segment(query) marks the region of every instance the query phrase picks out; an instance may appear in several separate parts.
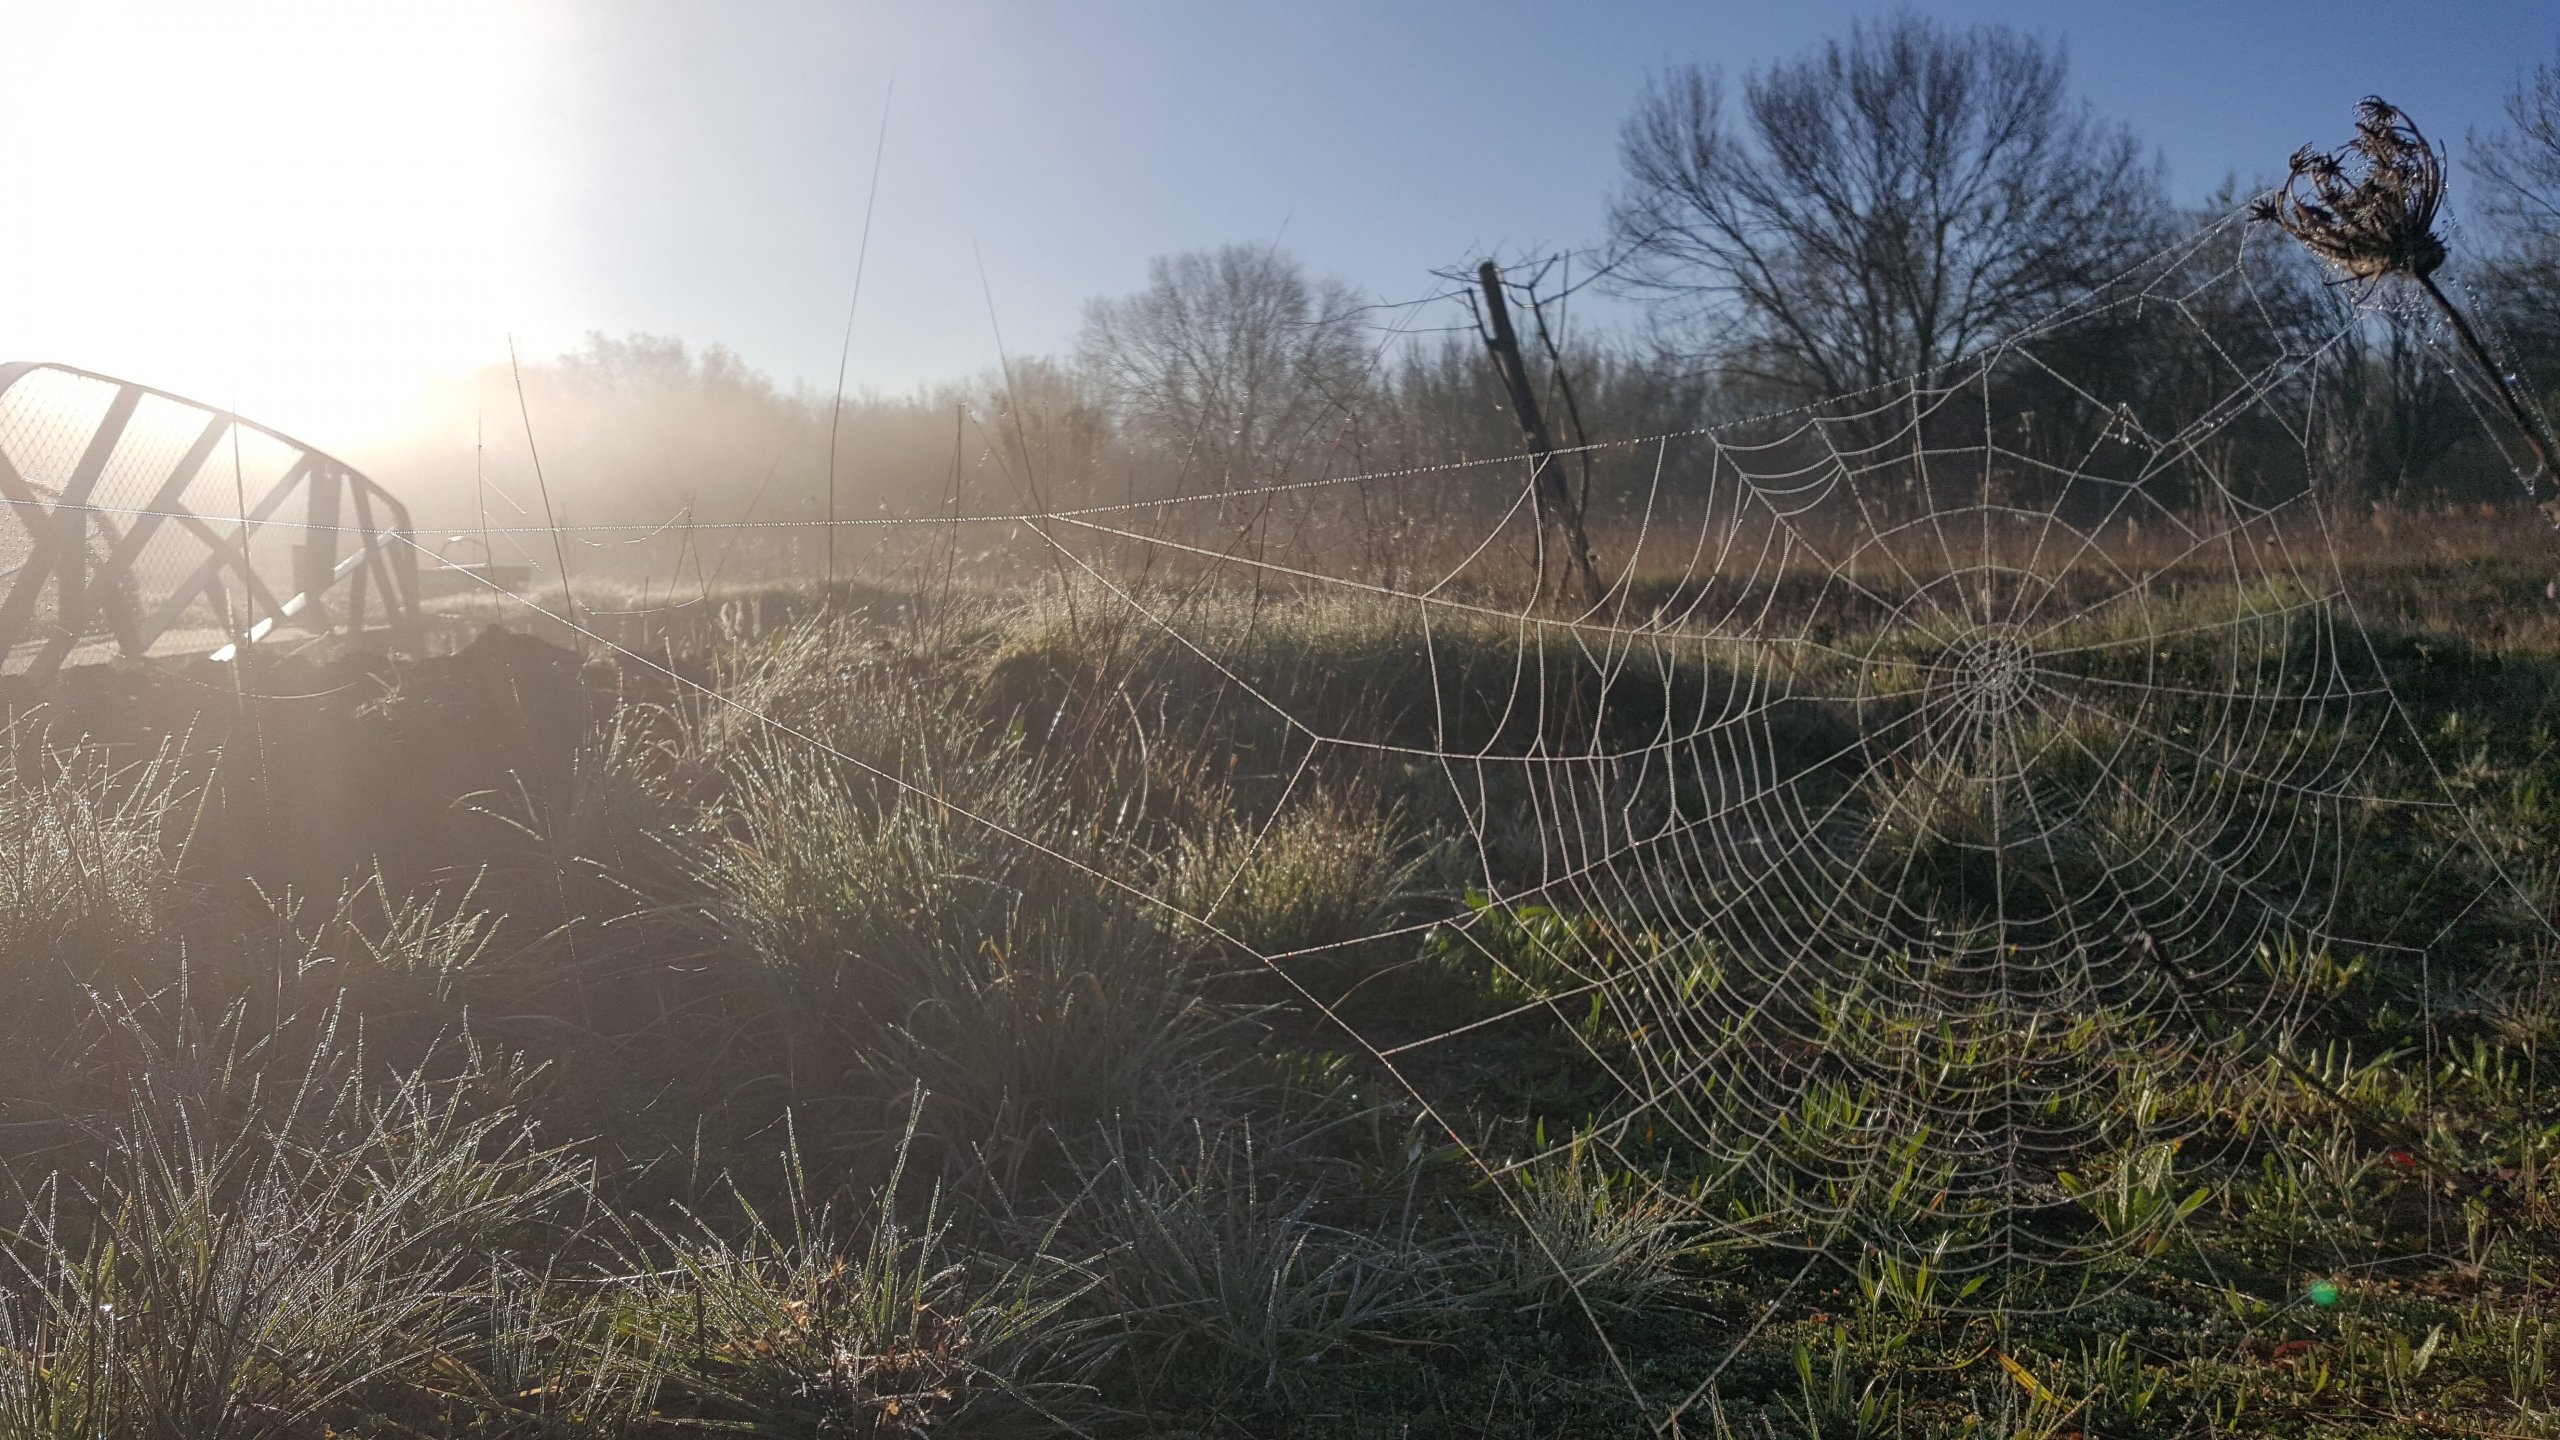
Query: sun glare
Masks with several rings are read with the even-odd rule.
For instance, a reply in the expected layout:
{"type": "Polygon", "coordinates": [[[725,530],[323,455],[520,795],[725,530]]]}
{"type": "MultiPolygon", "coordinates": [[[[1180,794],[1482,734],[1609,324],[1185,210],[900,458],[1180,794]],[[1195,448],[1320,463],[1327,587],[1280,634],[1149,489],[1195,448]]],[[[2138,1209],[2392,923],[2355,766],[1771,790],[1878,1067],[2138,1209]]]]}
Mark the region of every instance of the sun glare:
{"type": "Polygon", "coordinates": [[[539,156],[523,123],[542,38],[522,7],[477,3],[425,6],[277,3],[215,7],[163,2],[49,7],[19,13],[0,71],[0,124],[12,138],[6,224],[0,234],[0,358],[64,360],[179,390],[306,432],[318,444],[349,444],[393,419],[422,374],[475,362],[498,345],[539,237],[539,156]]]}

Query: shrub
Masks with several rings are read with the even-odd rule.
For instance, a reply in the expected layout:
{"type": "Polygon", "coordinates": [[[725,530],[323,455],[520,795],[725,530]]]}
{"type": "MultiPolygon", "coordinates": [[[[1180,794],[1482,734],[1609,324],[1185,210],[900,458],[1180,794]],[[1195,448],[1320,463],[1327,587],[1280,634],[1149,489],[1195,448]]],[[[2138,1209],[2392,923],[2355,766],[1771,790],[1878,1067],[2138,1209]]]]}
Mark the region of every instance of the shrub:
{"type": "Polygon", "coordinates": [[[92,973],[112,956],[129,952],[152,937],[173,876],[162,850],[162,830],[175,798],[173,770],[162,762],[118,769],[98,749],[58,746],[18,721],[0,734],[0,902],[0,953],[23,963],[56,959],[92,973]]]}
{"type": "Polygon", "coordinates": [[[1007,1186],[1024,1160],[1111,1121],[1181,1113],[1215,1103],[1228,1067],[1211,1042],[1225,1019],[1185,987],[1147,910],[1094,877],[1091,869],[1128,867],[1069,810],[1030,759],[1004,747],[916,775],[917,790],[895,788],[780,744],[740,775],[722,836],[704,850],[697,869],[718,950],[762,987],[798,1090],[811,1094],[854,1092],[885,1100],[924,1086],[929,1135],[973,1149],[1007,1186]],[[989,820],[1034,844],[996,833],[989,820]]]}
{"type": "Polygon", "coordinates": [[[1367,1342],[1411,1336],[1441,1324],[1457,1307],[1449,1282],[1452,1248],[1419,1238],[1409,1225],[1390,1235],[1328,1224],[1321,1219],[1321,1188],[1272,1175],[1248,1134],[1201,1128],[1188,1150],[1118,1145],[1092,1179],[1070,1227],[1091,1242],[1099,1316],[1092,1354],[1109,1362],[1141,1397],[1215,1403],[1225,1397],[1286,1397],[1322,1367],[1357,1363],[1367,1342]]]}
{"type": "Polygon", "coordinates": [[[1375,953],[1360,942],[1395,926],[1414,906],[1429,860],[1403,832],[1397,816],[1357,796],[1322,792],[1261,822],[1224,816],[1200,833],[1182,838],[1172,855],[1169,900],[1186,918],[1185,927],[1197,936],[1220,935],[1316,989],[1336,992],[1366,975],[1375,953]]]}
{"type": "Polygon", "coordinates": [[[0,1433],[31,1437],[254,1437],[295,1435],[434,1405],[439,1361],[466,1371],[486,1329],[484,1281],[489,1250],[549,1216],[585,1186],[584,1166],[540,1145],[513,1105],[524,1078],[503,1059],[462,1046],[440,1058],[443,1074],[423,1068],[371,1086],[328,1015],[298,1077],[278,1062],[285,1036],[191,1040],[160,1058],[104,1152],[93,1163],[34,1185],[0,1261],[0,1433]]]}
{"type": "Polygon", "coordinates": [[[1563,1149],[1515,1172],[1509,1187],[1511,1227],[1497,1250],[1496,1281],[1500,1291],[1523,1296],[1538,1307],[1575,1309],[1581,1306],[1633,1312],[1674,1300],[1691,1286],[1680,1262],[1693,1246],[1694,1226],[1687,1208],[1654,1190],[1640,1175],[1610,1172],[1588,1135],[1578,1135],[1563,1149]]]}
{"type": "Polygon", "coordinates": [[[162,949],[164,912],[174,886],[173,869],[163,853],[163,830],[175,803],[173,768],[160,762],[118,769],[96,748],[58,747],[29,720],[0,729],[0,911],[0,1124],[16,1123],[25,1115],[58,1120],[66,1084],[77,1072],[93,1009],[91,987],[116,987],[143,975],[162,949]]]}
{"type": "Polygon", "coordinates": [[[912,1229],[897,1214],[904,1151],[862,1225],[847,1225],[836,1206],[812,1199],[797,1153],[791,1155],[788,1226],[778,1229],[741,1197],[742,1225],[723,1228],[688,1213],[675,1231],[657,1230],[637,1278],[612,1292],[613,1321],[603,1335],[629,1338],[629,1362],[645,1381],[651,1408],[670,1417],[772,1433],[867,1437],[921,1435],[937,1426],[1004,1413],[1037,1417],[1065,1388],[1038,1380],[1037,1365],[1073,1331],[1060,1313],[1076,1293],[1042,1257],[983,1276],[957,1254],[937,1200],[912,1229]]]}

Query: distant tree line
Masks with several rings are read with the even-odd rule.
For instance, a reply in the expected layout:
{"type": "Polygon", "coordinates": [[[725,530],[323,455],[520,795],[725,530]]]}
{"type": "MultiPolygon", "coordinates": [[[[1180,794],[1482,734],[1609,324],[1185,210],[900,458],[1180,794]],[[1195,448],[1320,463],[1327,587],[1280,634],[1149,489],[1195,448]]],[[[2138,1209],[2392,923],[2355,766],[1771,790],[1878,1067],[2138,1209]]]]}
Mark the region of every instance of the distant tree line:
{"type": "MultiPolygon", "coordinates": [[[[2385,504],[2513,496],[2515,472],[2490,441],[2431,315],[2335,283],[2273,233],[2227,223],[2247,197],[2231,184],[2199,206],[2177,205],[2139,136],[2073,97],[2059,46],[1997,25],[1960,29],[1908,15],[1867,26],[1732,81],[1706,66],[1673,68],[1639,96],[1621,134],[1622,174],[1601,251],[1574,264],[1646,320],[1617,334],[1562,333],[1560,310],[1529,309],[1541,381],[1569,396],[1566,441],[1653,435],[1795,406],[1836,417],[1854,440],[1861,410],[1911,377],[1952,376],[1991,345],[2006,358],[1980,399],[1927,418],[1927,445],[1992,443],[2024,460],[2013,483],[2102,463],[2109,433],[2175,434],[2269,367],[2291,374],[2297,395],[2213,433],[2190,466],[2151,478],[2171,490],[2208,469],[2225,484],[2276,494],[2310,482],[2385,504]],[[2035,322],[2075,303],[2091,308],[2084,322],[2039,335],[2035,322]]],[[[1462,310],[1381,306],[1274,246],[1233,245],[1157,259],[1139,292],[1091,301],[1075,352],[903,396],[847,399],[833,487],[847,516],[1065,509],[1178,495],[1213,496],[1242,515],[1276,484],[1518,453],[1520,430],[1462,310]]],[[[593,337],[583,349],[525,373],[553,478],[573,516],[814,519],[824,502],[829,395],[784,391],[719,347],[698,353],[671,339],[593,337]]],[[[2467,222],[2453,278],[2534,392],[2560,404],[2560,58],[2514,87],[2500,129],[2458,143],[2457,198],[2467,222]]],[[[1403,534],[1517,491],[1515,470],[1360,489],[1362,542],[1390,555],[1403,534]]],[[[478,409],[512,422],[511,375],[481,380],[478,409]]],[[[514,454],[515,426],[482,421],[490,454],[514,454]]],[[[1595,514],[1633,493],[1602,478],[1595,514]]]]}

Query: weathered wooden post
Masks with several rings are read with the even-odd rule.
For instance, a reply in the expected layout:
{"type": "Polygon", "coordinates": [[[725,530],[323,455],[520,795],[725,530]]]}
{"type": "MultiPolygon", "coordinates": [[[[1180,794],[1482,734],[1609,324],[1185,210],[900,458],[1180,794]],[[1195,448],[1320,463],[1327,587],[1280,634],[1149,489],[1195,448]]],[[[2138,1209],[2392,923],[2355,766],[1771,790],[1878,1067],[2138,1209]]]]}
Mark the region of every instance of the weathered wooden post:
{"type": "Polygon", "coordinates": [[[1486,342],[1505,385],[1535,466],[1534,497],[1542,534],[1551,520],[1560,530],[1571,572],[1579,581],[1586,600],[1596,604],[1602,596],[1579,506],[1574,503],[1550,432],[1543,418],[1509,313],[1499,266],[1489,258],[1479,266],[1478,279],[1486,303],[1489,323],[1486,342]]]}

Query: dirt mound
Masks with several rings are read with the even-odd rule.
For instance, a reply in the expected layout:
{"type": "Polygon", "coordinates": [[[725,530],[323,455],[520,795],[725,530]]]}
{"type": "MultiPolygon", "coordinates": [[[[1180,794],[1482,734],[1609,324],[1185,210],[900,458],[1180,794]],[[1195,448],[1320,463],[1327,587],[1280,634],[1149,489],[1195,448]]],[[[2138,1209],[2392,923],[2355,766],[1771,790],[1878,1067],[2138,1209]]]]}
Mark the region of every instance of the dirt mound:
{"type": "Polygon", "coordinates": [[[462,833],[473,815],[492,812],[535,823],[568,793],[579,745],[627,694],[621,673],[533,636],[493,626],[454,654],[400,660],[352,648],[287,656],[252,655],[237,665],[202,660],[125,662],[66,670],[41,687],[0,679],[0,712],[17,747],[89,743],[129,765],[162,758],[176,766],[185,819],[173,828],[188,872],[211,884],[236,879],[327,891],[378,864],[396,878],[417,879],[477,861],[487,850],[462,833]]]}

